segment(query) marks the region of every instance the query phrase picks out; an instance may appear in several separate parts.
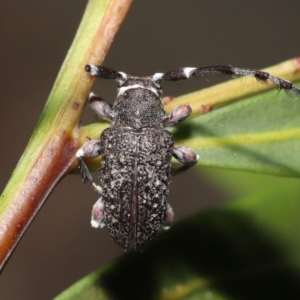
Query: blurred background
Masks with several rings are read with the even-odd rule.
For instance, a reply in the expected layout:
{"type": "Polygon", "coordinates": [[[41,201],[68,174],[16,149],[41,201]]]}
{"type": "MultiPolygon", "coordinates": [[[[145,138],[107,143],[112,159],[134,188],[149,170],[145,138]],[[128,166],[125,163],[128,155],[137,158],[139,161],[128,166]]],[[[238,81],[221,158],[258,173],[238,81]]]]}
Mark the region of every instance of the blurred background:
{"type": "MultiPolygon", "coordinates": [[[[260,1],[216,0],[212,1],[190,0],[183,1],[165,0],[161,1],[135,1],[108,54],[104,64],[114,69],[137,75],[147,75],[178,67],[229,64],[240,67],[263,68],[300,55],[299,20],[300,0],[279,1],[260,1]]],[[[42,111],[57,74],[75,34],[86,5],[84,0],[46,1],[1,0],[0,24],[1,45],[0,52],[1,74],[0,89],[1,103],[0,114],[1,162],[0,185],[3,189],[24,150],[42,111]]],[[[50,299],[80,278],[123,254],[122,250],[111,240],[106,230],[96,230],[90,227],[90,210],[99,195],[82,184],[79,175],[69,175],[57,186],[25,234],[0,277],[0,299],[50,299]]],[[[204,168],[195,168],[173,180],[169,199],[175,211],[175,221],[207,207],[217,206],[232,199],[231,195],[213,185],[206,177],[204,168]]],[[[183,82],[164,84],[164,94],[175,96],[216,83],[221,79],[213,78],[208,81],[201,79],[183,82]]],[[[116,93],[116,82],[98,82],[94,85],[94,91],[112,104],[116,93]]],[[[95,120],[93,113],[87,109],[83,117],[84,125],[95,120]]]]}

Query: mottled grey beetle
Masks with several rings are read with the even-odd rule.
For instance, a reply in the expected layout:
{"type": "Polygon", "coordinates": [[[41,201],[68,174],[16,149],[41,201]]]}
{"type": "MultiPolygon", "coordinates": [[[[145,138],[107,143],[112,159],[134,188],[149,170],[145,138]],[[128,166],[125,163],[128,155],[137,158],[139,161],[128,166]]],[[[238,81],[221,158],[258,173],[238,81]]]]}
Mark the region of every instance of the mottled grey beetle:
{"type": "Polygon", "coordinates": [[[174,145],[172,135],[162,128],[174,125],[186,119],[192,111],[189,105],[178,106],[168,116],[165,113],[161,99],[161,82],[187,79],[191,76],[195,77],[207,74],[218,74],[248,76],[252,76],[263,82],[270,80],[282,89],[300,94],[300,90],[287,81],[280,79],[262,71],[237,68],[230,66],[217,66],[194,68],[181,68],[162,73],[157,73],[152,76],[144,77],[135,77],[100,66],[89,65],[84,68],[92,76],[105,79],[115,79],[118,83],[119,90],[113,108],[91,92],[89,99],[91,108],[101,117],[112,122],[112,127],[103,131],[99,140],[88,140],[76,153],[84,183],[90,183],[102,195],[92,209],[92,227],[107,227],[116,243],[125,249],[129,248],[131,240],[134,240],[134,249],[140,250],[150,242],[161,226],[169,227],[173,219],[173,210],[167,201],[171,172],[171,160],[172,156],[185,165],[174,171],[181,171],[187,169],[196,163],[199,157],[194,151],[186,147],[174,145]],[[100,186],[95,184],[83,160],[84,157],[96,157],[102,155],[100,186]]]}

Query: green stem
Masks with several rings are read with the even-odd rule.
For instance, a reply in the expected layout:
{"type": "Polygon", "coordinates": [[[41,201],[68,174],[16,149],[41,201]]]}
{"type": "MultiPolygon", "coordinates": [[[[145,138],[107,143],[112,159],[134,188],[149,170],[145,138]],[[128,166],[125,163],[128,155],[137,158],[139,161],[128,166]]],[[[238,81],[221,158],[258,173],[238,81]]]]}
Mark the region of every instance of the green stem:
{"type": "Polygon", "coordinates": [[[78,125],[85,101],[93,83],[92,79],[84,72],[85,63],[93,63],[98,64],[102,62],[115,35],[128,10],[132,0],[89,0],[81,23],[73,43],[60,71],[57,78],[44,110],[29,143],[1,197],[0,204],[0,268],[2,268],[21,237],[40,208],[58,181],[67,173],[74,162],[75,153],[81,143],[78,125]]]}

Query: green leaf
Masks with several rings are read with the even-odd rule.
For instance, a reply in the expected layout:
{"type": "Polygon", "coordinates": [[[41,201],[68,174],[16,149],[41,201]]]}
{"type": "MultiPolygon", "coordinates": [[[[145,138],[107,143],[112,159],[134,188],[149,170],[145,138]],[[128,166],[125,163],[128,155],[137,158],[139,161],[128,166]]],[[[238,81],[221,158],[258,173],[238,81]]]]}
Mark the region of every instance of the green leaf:
{"type": "MultiPolygon", "coordinates": [[[[244,299],[267,299],[300,299],[300,237],[299,233],[300,223],[299,213],[300,209],[299,195],[300,191],[299,180],[260,176],[259,182],[253,181],[253,192],[258,187],[263,186],[267,188],[249,197],[228,204],[221,208],[207,210],[176,224],[167,232],[160,234],[157,238],[143,253],[129,252],[105,269],[96,272],[83,279],[56,298],[56,300],[93,299],[159,299],[163,300],[176,299],[244,299]]],[[[232,182],[241,175],[234,172],[227,172],[228,177],[232,182]]],[[[249,176],[255,180],[256,175],[249,176]]]]}
{"type": "Polygon", "coordinates": [[[174,133],[175,139],[178,143],[193,148],[200,156],[200,164],[207,166],[264,173],[268,174],[286,176],[294,176],[298,177],[300,174],[300,157],[298,153],[300,148],[300,101],[299,96],[292,95],[274,90],[254,96],[246,98],[241,101],[225,106],[209,113],[195,118],[191,121],[187,121],[178,126],[174,133]]]}

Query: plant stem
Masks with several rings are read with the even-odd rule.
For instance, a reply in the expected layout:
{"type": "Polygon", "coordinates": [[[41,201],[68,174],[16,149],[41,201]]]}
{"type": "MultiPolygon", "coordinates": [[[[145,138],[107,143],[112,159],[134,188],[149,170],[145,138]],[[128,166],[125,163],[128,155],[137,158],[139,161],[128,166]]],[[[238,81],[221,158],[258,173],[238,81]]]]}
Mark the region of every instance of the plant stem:
{"type": "Polygon", "coordinates": [[[83,70],[86,63],[93,63],[98,64],[102,62],[111,44],[113,39],[131,4],[132,0],[90,0],[87,6],[79,28],[69,52],[62,66],[40,119],[23,155],[14,171],[10,180],[1,196],[0,205],[0,270],[2,270],[10,255],[27,228],[56,184],[69,170],[74,161],[75,154],[81,143],[78,125],[85,101],[94,81],[83,70]]]}

